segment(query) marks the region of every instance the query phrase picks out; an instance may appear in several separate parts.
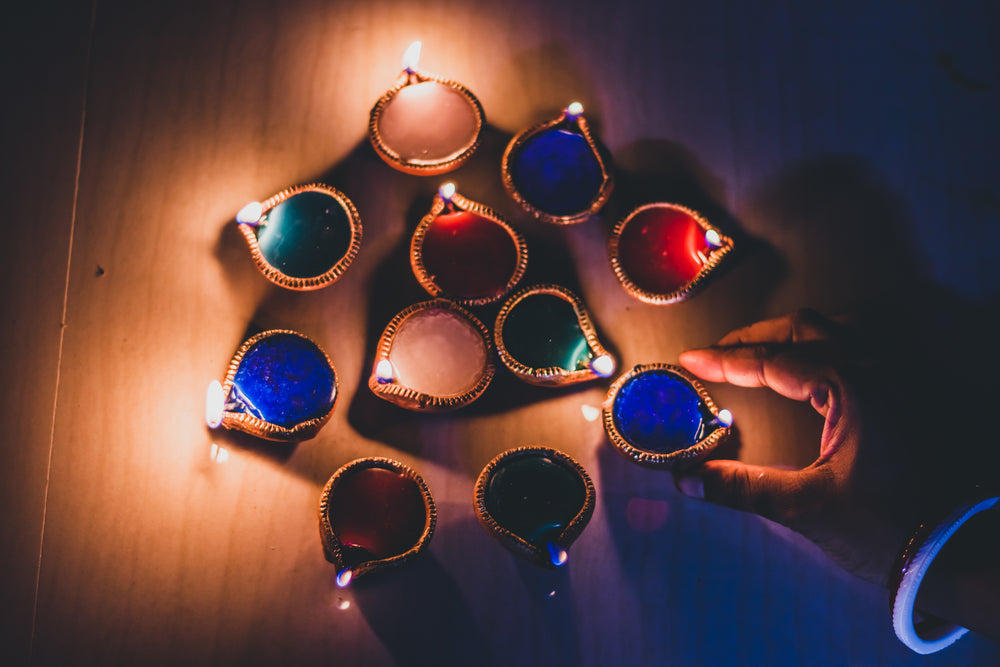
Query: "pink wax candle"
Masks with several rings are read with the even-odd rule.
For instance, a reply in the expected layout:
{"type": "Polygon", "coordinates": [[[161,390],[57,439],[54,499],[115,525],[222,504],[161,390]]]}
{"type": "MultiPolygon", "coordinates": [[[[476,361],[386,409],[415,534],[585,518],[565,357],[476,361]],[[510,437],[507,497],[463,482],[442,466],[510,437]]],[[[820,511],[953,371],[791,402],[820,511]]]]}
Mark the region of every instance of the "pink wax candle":
{"type": "Polygon", "coordinates": [[[455,82],[416,71],[416,61],[419,55],[419,42],[415,42],[407,52],[402,73],[396,85],[377,101],[371,112],[369,135],[375,149],[388,164],[404,172],[428,175],[443,173],[458,168],[478,147],[485,122],[481,104],[469,90],[455,82]]]}

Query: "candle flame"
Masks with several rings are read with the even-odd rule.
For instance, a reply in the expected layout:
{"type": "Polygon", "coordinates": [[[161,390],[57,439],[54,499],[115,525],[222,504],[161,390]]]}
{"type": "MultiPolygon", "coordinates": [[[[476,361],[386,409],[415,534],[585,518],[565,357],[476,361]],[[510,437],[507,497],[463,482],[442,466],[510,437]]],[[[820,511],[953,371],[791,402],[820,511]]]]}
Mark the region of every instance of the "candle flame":
{"type": "Polygon", "coordinates": [[[375,373],[377,381],[381,384],[391,383],[394,378],[394,369],[391,362],[387,359],[382,359],[377,362],[375,373]]]}
{"type": "Polygon", "coordinates": [[[337,586],[343,588],[349,585],[353,578],[353,573],[351,569],[345,568],[338,573],[336,577],[336,582],[337,586]]]}
{"type": "Polygon", "coordinates": [[[446,202],[450,202],[452,198],[456,192],[456,187],[453,182],[449,182],[444,184],[440,187],[438,192],[441,198],[446,202]]]}
{"type": "Polygon", "coordinates": [[[583,105],[578,102],[572,102],[566,107],[565,112],[566,117],[570,120],[574,120],[583,113],[583,105]]]}
{"type": "Polygon", "coordinates": [[[721,409],[717,415],[717,419],[720,424],[725,427],[731,426],[734,420],[731,412],[727,409],[721,409]]]}
{"type": "Polygon", "coordinates": [[[416,68],[418,64],[421,52],[422,42],[420,41],[415,41],[409,45],[409,46],[405,52],[402,61],[402,68],[408,72],[413,72],[416,68]]]}
{"type": "Polygon", "coordinates": [[[721,247],[722,243],[720,234],[714,229],[709,229],[705,234],[705,240],[707,244],[713,247],[721,247]]]}
{"type": "Polygon", "coordinates": [[[552,542],[548,542],[547,545],[552,564],[558,567],[564,565],[568,560],[568,552],[552,542]]]}
{"type": "Polygon", "coordinates": [[[237,213],[236,218],[237,222],[241,224],[248,224],[253,225],[258,223],[263,213],[263,205],[259,202],[255,201],[247,204],[237,213]]]}
{"type": "Polygon", "coordinates": [[[605,355],[601,355],[593,359],[590,364],[592,371],[600,377],[608,377],[613,374],[615,367],[614,359],[610,356],[606,354],[605,355]]]}
{"type": "Polygon", "coordinates": [[[225,407],[225,395],[221,383],[216,380],[211,382],[208,386],[206,393],[205,408],[205,417],[207,426],[213,429],[217,428],[222,424],[225,407]]]}

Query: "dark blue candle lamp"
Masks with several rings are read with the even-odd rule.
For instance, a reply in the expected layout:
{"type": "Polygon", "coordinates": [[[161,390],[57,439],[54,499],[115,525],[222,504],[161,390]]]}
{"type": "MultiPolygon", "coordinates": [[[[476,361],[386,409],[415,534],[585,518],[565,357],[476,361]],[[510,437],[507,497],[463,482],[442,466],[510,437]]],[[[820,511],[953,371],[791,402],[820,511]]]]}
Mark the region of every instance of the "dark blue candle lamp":
{"type": "Polygon", "coordinates": [[[256,335],[245,341],[234,355],[224,382],[211,382],[206,399],[206,422],[210,428],[223,427],[242,431],[264,439],[279,441],[299,441],[314,437],[331,416],[336,401],[338,385],[334,367],[326,353],[314,342],[302,334],[288,330],[269,330],[256,335]]]}
{"type": "Polygon", "coordinates": [[[236,216],[236,221],[248,244],[254,261],[267,279],[286,288],[297,290],[310,290],[322,288],[336,281],[347,269],[359,251],[362,235],[362,228],[357,210],[345,194],[322,183],[290,187],[263,202],[252,202],[243,207],[236,216]]]}
{"type": "Polygon", "coordinates": [[[580,104],[573,102],[555,119],[529,128],[516,135],[507,147],[502,160],[502,179],[507,192],[526,210],[543,221],[558,224],[572,224],[581,222],[598,212],[609,199],[613,186],[612,176],[593,137],[580,104]]]}
{"type": "Polygon", "coordinates": [[[569,547],[583,531],[592,516],[596,501],[595,486],[581,465],[565,453],[546,447],[520,447],[500,454],[487,464],[478,477],[474,493],[474,508],[481,525],[508,550],[540,567],[551,569],[567,564],[569,547]]]}
{"type": "Polygon", "coordinates": [[[617,380],[610,388],[604,405],[603,421],[612,444],[623,456],[641,465],[662,469],[678,469],[701,461],[730,434],[733,419],[729,410],[720,410],[699,382],[684,369],[667,364],[658,363],[636,366],[617,380]]]}

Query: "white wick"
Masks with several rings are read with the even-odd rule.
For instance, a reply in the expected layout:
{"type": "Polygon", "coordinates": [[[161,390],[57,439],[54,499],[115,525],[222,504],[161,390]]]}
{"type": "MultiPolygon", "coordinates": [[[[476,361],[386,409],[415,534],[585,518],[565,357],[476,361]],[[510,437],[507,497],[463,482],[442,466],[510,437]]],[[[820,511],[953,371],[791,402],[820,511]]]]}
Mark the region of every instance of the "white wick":
{"type": "Polygon", "coordinates": [[[717,417],[718,422],[725,427],[731,426],[733,422],[733,416],[731,412],[727,409],[723,409],[718,412],[717,417]]]}
{"type": "Polygon", "coordinates": [[[574,120],[583,113],[583,105],[578,102],[571,102],[565,110],[565,115],[568,120],[574,120]]]}
{"type": "Polygon", "coordinates": [[[441,198],[447,203],[450,203],[451,199],[452,199],[456,192],[456,185],[452,182],[447,182],[440,187],[438,193],[441,198]]]}
{"type": "Polygon", "coordinates": [[[387,384],[393,382],[394,376],[394,369],[392,363],[387,359],[380,359],[376,366],[375,373],[377,381],[381,384],[387,384]]]}
{"type": "Polygon", "coordinates": [[[237,213],[236,218],[237,222],[241,224],[255,225],[259,222],[263,212],[263,205],[259,202],[255,201],[247,204],[237,213]]]}
{"type": "Polygon", "coordinates": [[[705,240],[707,244],[713,247],[717,248],[722,246],[722,241],[719,233],[713,229],[709,229],[705,234],[705,240]]]}
{"type": "Polygon", "coordinates": [[[615,369],[615,364],[614,360],[610,355],[604,354],[593,359],[590,364],[592,371],[600,377],[608,377],[614,373],[615,369]]]}
{"type": "Polygon", "coordinates": [[[402,61],[402,68],[411,74],[416,68],[418,64],[421,52],[422,45],[422,41],[413,41],[405,51],[402,61]]]}
{"type": "Polygon", "coordinates": [[[208,386],[206,393],[205,408],[205,417],[207,426],[213,429],[217,428],[222,424],[225,407],[225,395],[221,383],[214,379],[208,386]]]}
{"type": "Polygon", "coordinates": [[[336,582],[337,586],[343,588],[349,585],[353,578],[353,572],[350,568],[345,568],[338,573],[336,577],[336,582]]]}

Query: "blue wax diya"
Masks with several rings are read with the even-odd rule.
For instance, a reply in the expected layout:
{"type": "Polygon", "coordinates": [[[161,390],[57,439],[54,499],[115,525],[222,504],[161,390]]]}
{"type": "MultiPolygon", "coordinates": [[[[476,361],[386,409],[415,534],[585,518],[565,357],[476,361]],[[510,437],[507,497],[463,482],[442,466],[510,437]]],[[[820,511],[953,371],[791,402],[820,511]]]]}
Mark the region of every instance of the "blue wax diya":
{"type": "Polygon", "coordinates": [[[571,224],[581,222],[597,212],[606,202],[612,191],[613,181],[582,112],[582,105],[573,102],[556,119],[527,129],[515,136],[507,147],[502,160],[502,177],[506,190],[521,206],[541,220],[558,224],[571,224]]]}
{"type": "Polygon", "coordinates": [[[297,441],[313,437],[332,415],[337,395],[337,379],[332,363],[324,351],[314,342],[302,334],[287,330],[269,330],[253,336],[242,344],[232,360],[224,383],[212,382],[206,401],[206,421],[211,428],[221,426],[246,432],[265,439],[280,441],[297,441]]]}
{"type": "Polygon", "coordinates": [[[259,269],[271,281],[288,289],[305,290],[318,289],[334,282],[345,272],[357,254],[361,243],[362,229],[359,216],[353,204],[343,193],[323,184],[310,184],[290,188],[262,202],[252,202],[239,211],[236,219],[259,269]]]}
{"type": "Polygon", "coordinates": [[[719,410],[709,395],[694,377],[681,368],[665,364],[650,364],[635,367],[616,381],[609,390],[603,413],[605,428],[614,447],[627,458],[643,465],[656,468],[677,468],[700,462],[731,432],[732,416],[728,410],[719,410]]]}
{"type": "Polygon", "coordinates": [[[567,563],[569,546],[581,533],[591,518],[596,502],[596,492],[589,476],[579,463],[564,453],[547,447],[522,447],[502,453],[489,462],[478,477],[474,493],[474,508],[481,525],[504,546],[514,553],[541,567],[553,568],[567,563]]]}

